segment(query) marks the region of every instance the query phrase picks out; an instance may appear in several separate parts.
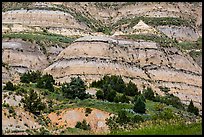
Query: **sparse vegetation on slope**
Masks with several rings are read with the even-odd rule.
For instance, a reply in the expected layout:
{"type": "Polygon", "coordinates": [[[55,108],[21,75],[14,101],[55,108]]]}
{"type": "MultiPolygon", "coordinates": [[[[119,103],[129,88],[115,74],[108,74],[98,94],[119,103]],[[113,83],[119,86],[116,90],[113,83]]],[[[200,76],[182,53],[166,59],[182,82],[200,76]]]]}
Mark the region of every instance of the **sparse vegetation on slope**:
{"type": "Polygon", "coordinates": [[[2,38],[5,39],[5,38],[12,39],[21,39],[25,41],[28,41],[32,43],[35,43],[41,46],[41,49],[44,54],[48,54],[47,53],[46,47],[52,45],[58,45],[63,47],[64,44],[62,43],[70,43],[74,41],[76,39],[74,38],[70,38],[60,35],[56,34],[44,33],[11,33],[7,34],[2,34],[2,38]]]}
{"type": "Polygon", "coordinates": [[[197,105],[202,106],[201,99],[201,70],[189,56],[185,56],[185,53],[189,53],[194,59],[198,59],[202,62],[201,58],[202,50],[202,37],[200,34],[202,26],[202,18],[200,17],[201,3],[196,4],[182,3],[151,3],[152,6],[145,3],[128,2],[120,3],[108,3],[104,2],[94,3],[53,3],[49,2],[45,3],[18,2],[12,3],[4,1],[2,6],[3,14],[2,30],[3,46],[2,53],[4,56],[2,63],[6,83],[2,82],[2,117],[3,123],[2,130],[3,134],[53,135],[92,134],[120,134],[124,135],[131,134],[137,135],[144,134],[150,135],[155,134],[159,135],[163,134],[202,135],[202,116],[199,111],[197,105]],[[42,65],[42,71],[28,71],[36,69],[30,66],[41,65],[42,60],[48,61],[42,65]],[[31,57],[30,63],[37,61],[29,66],[20,63],[28,63],[25,57],[31,57]],[[44,19],[39,22],[32,19],[27,23],[27,19],[34,17],[44,19]],[[60,20],[59,22],[50,18],[54,16],[45,17],[51,13],[60,20]],[[77,40],[75,39],[85,35],[89,35],[81,39],[77,40]],[[189,101],[189,104],[183,104],[183,101],[189,101]],[[27,51],[24,45],[29,45],[27,51]],[[113,36],[103,36],[114,34],[113,36]],[[28,12],[28,16],[24,17],[28,12]],[[52,24],[60,24],[55,26],[52,24]],[[141,25],[141,29],[137,28],[141,25]],[[64,35],[54,34],[59,33],[64,35]],[[35,56],[37,54],[42,56],[35,56]],[[45,27],[39,25],[45,25],[45,27]]]}
{"type": "Polygon", "coordinates": [[[195,123],[187,124],[187,125],[182,123],[172,124],[168,123],[170,122],[166,122],[162,124],[153,125],[151,124],[150,126],[144,127],[140,129],[138,129],[127,131],[116,131],[110,134],[113,135],[202,135],[202,124],[200,123],[195,123]]]}
{"type": "Polygon", "coordinates": [[[138,16],[140,17],[129,18],[131,19],[124,18],[118,21],[114,24],[113,23],[112,28],[116,28],[124,24],[128,24],[128,28],[132,28],[134,26],[141,20],[145,22],[147,24],[151,26],[159,26],[159,25],[163,26],[167,25],[184,26],[193,26],[195,23],[195,21],[193,20],[190,21],[179,18],[171,17],[150,17],[138,16]]]}

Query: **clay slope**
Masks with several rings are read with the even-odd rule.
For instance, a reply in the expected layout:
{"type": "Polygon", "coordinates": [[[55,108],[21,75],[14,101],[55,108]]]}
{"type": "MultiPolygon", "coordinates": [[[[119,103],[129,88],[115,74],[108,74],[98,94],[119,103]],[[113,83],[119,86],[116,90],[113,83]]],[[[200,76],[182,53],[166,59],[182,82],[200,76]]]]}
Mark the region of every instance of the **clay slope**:
{"type": "Polygon", "coordinates": [[[33,70],[42,70],[48,66],[49,62],[47,61],[47,57],[44,55],[40,49],[40,46],[19,40],[15,40],[5,41],[6,40],[2,41],[2,58],[3,63],[5,63],[7,67],[3,67],[3,81],[6,81],[10,79],[8,78],[15,78],[14,74],[18,76],[19,73],[24,73],[28,70],[32,69],[33,70]]]}
{"type": "MultiPolygon", "coordinates": [[[[74,35],[84,35],[91,30],[82,23],[79,23],[74,17],[67,12],[59,11],[61,10],[44,9],[36,9],[32,7],[34,9],[27,10],[22,9],[16,10],[6,11],[2,13],[2,21],[3,25],[2,30],[3,33],[14,32],[41,32],[46,29],[47,29],[48,32],[65,35],[65,36],[74,35]]],[[[35,7],[40,8],[40,6],[35,7]]]]}
{"type": "MultiPolygon", "coordinates": [[[[86,2],[82,3],[78,2],[75,3],[71,2],[50,2],[44,3],[34,2],[24,6],[16,3],[16,7],[12,7],[12,4],[3,4],[2,21],[3,24],[2,29],[3,33],[14,32],[22,32],[26,31],[37,32],[41,31],[46,30],[51,33],[61,34],[65,36],[77,35],[82,36],[91,35],[95,35],[96,30],[101,27],[105,27],[111,28],[110,32],[113,34],[118,31],[122,33],[126,32],[128,35],[132,33],[133,26],[129,26],[133,21],[126,21],[136,17],[145,17],[156,18],[169,17],[182,19],[187,20],[191,24],[187,25],[182,24],[184,21],[181,20],[181,25],[177,26],[171,24],[163,25],[160,23],[154,26],[168,36],[175,38],[182,41],[188,40],[189,41],[196,41],[200,35],[202,37],[202,7],[201,3],[196,2],[192,3],[186,3],[178,2],[180,3],[166,2],[168,3],[160,2],[155,2],[147,3],[143,2],[123,3],[108,3],[86,2]],[[119,24],[124,21],[125,23],[119,24]]],[[[136,20],[135,25],[138,23],[136,20]]]]}
{"type": "Polygon", "coordinates": [[[174,47],[165,48],[156,43],[149,41],[133,41],[108,37],[86,36],[88,37],[79,38],[73,43],[59,54],[56,61],[43,71],[44,73],[48,72],[54,76],[57,81],[62,83],[66,81],[69,81],[71,77],[77,76],[81,76],[85,81],[89,83],[93,81],[102,78],[105,74],[116,75],[122,75],[125,81],[129,81],[130,79],[137,84],[140,90],[142,89],[143,85],[152,87],[156,91],[160,94],[162,94],[158,87],[160,86],[165,87],[165,86],[170,88],[172,93],[181,98],[181,100],[188,102],[191,98],[195,101],[196,105],[201,108],[202,104],[202,80],[201,76],[202,71],[200,67],[196,64],[190,56],[184,54],[174,47]]]}
{"type": "Polygon", "coordinates": [[[59,127],[63,127],[63,129],[66,129],[68,127],[74,128],[77,122],[81,122],[84,120],[86,120],[88,125],[90,125],[91,129],[94,133],[102,132],[106,132],[109,130],[107,125],[106,124],[105,125],[106,121],[105,119],[110,117],[111,114],[107,112],[92,108],[91,109],[91,113],[87,115],[86,114],[85,108],[67,108],[69,109],[60,110],[60,112],[57,116],[57,113],[53,112],[48,115],[51,121],[51,125],[59,127]]]}

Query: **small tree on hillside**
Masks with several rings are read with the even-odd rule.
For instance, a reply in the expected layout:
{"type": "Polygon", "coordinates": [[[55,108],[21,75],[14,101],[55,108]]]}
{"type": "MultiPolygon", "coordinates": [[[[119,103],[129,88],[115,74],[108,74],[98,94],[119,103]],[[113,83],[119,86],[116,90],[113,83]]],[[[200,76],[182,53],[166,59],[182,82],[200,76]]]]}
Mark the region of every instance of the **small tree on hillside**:
{"type": "Polygon", "coordinates": [[[52,92],[54,91],[54,86],[52,85],[56,82],[55,81],[52,75],[48,74],[43,75],[39,80],[38,78],[37,85],[35,85],[39,88],[43,88],[47,89],[52,92]]]}
{"type": "Polygon", "coordinates": [[[36,83],[41,77],[42,73],[41,72],[37,70],[36,72],[31,70],[27,72],[22,74],[20,78],[20,81],[23,83],[30,83],[28,82],[36,83]]]}
{"type": "Polygon", "coordinates": [[[97,100],[98,99],[102,99],[103,101],[104,97],[104,94],[102,90],[98,90],[96,93],[97,100]]]}
{"type": "Polygon", "coordinates": [[[193,101],[191,100],[189,105],[188,106],[187,111],[195,114],[195,115],[199,115],[199,109],[198,108],[194,106],[193,101]]]}
{"type": "Polygon", "coordinates": [[[146,109],[146,106],[144,101],[141,96],[138,96],[137,100],[134,102],[134,107],[133,108],[134,112],[139,113],[145,113],[146,109]]]}
{"type": "Polygon", "coordinates": [[[149,100],[154,100],[155,98],[153,90],[149,87],[146,88],[148,89],[144,89],[143,92],[144,97],[149,100]]]}
{"type": "Polygon", "coordinates": [[[35,114],[35,113],[45,109],[46,106],[45,105],[42,101],[41,103],[41,98],[39,97],[38,96],[36,92],[32,89],[30,90],[28,95],[26,94],[25,93],[24,98],[22,98],[21,102],[23,102],[25,110],[27,110],[32,113],[35,114]]]}
{"type": "Polygon", "coordinates": [[[115,90],[111,90],[108,94],[106,99],[110,102],[113,102],[116,95],[116,91],[115,90]]]}
{"type": "Polygon", "coordinates": [[[85,91],[86,90],[85,85],[83,81],[80,77],[76,77],[78,78],[71,78],[71,82],[69,83],[65,83],[61,86],[63,87],[61,88],[63,93],[65,97],[72,99],[75,99],[77,97],[80,99],[84,99],[88,97],[85,91]]]}
{"type": "Polygon", "coordinates": [[[8,81],[6,84],[6,86],[2,89],[7,90],[9,90],[14,91],[15,89],[15,88],[12,82],[8,81]]]}
{"type": "Polygon", "coordinates": [[[138,89],[136,85],[130,81],[129,82],[127,85],[125,92],[126,95],[131,96],[139,95],[138,89]]]}
{"type": "Polygon", "coordinates": [[[125,103],[129,103],[130,99],[124,94],[123,95],[119,97],[119,102],[125,103]]]}
{"type": "Polygon", "coordinates": [[[120,93],[124,93],[125,91],[126,86],[124,81],[123,80],[121,76],[117,77],[117,82],[114,84],[116,85],[114,89],[115,90],[120,93]]]}
{"type": "Polygon", "coordinates": [[[118,116],[116,120],[116,122],[121,123],[119,124],[124,124],[130,121],[129,120],[129,119],[126,113],[126,111],[122,110],[118,112],[118,116]]]}

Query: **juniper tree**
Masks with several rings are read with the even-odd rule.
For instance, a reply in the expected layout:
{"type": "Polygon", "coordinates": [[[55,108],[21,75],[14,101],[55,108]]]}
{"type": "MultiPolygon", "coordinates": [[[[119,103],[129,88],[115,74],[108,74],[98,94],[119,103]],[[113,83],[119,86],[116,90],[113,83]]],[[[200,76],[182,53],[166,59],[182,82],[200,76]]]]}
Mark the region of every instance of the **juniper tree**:
{"type": "Polygon", "coordinates": [[[145,113],[146,109],[146,103],[145,105],[144,98],[143,100],[141,96],[138,96],[136,101],[134,103],[134,107],[133,108],[134,112],[139,113],[145,113]]]}
{"type": "Polygon", "coordinates": [[[195,114],[196,115],[200,114],[199,113],[199,109],[198,108],[194,106],[193,101],[191,100],[189,105],[188,106],[187,111],[195,114]]]}
{"type": "Polygon", "coordinates": [[[21,101],[22,102],[25,109],[26,110],[27,110],[32,113],[35,114],[35,113],[45,109],[46,106],[45,105],[41,100],[41,99],[36,92],[32,89],[30,89],[29,92],[29,94],[25,94],[21,101]]]}
{"type": "Polygon", "coordinates": [[[64,83],[61,88],[64,95],[66,97],[71,99],[75,99],[77,97],[80,99],[84,99],[88,97],[85,91],[86,90],[85,85],[83,81],[80,77],[76,77],[78,78],[71,78],[71,82],[69,83],[64,83]]]}

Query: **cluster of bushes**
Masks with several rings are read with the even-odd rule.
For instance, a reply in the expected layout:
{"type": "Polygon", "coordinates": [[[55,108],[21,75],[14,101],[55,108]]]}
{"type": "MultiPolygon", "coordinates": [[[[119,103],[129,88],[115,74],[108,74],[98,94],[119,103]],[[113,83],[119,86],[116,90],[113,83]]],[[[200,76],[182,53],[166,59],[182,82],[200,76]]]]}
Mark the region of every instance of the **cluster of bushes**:
{"type": "Polygon", "coordinates": [[[42,75],[42,73],[41,72],[37,70],[38,71],[31,71],[31,70],[27,72],[22,74],[20,77],[20,81],[23,83],[28,83],[32,82],[33,83],[37,83],[37,85],[35,85],[39,88],[42,88],[47,89],[52,92],[54,91],[54,87],[53,84],[55,84],[55,81],[52,75],[48,74],[42,75]]]}
{"type": "Polygon", "coordinates": [[[2,67],[4,67],[8,70],[9,69],[9,65],[6,63],[2,61],[2,67]]]}
{"type": "Polygon", "coordinates": [[[138,90],[137,86],[133,83],[131,81],[127,84],[124,82],[121,76],[112,75],[110,76],[105,75],[101,80],[92,82],[90,86],[93,87],[99,88],[102,90],[98,90],[96,94],[97,98],[100,99],[105,99],[111,102],[115,101],[116,102],[129,102],[129,100],[127,96],[133,96],[141,94],[138,91],[138,90]],[[121,96],[117,95],[117,92],[124,94],[121,96]]]}
{"type": "Polygon", "coordinates": [[[87,115],[91,114],[92,110],[91,108],[86,108],[85,111],[85,116],[89,116],[87,115]]]}
{"type": "MultiPolygon", "coordinates": [[[[10,81],[9,81],[5,84],[7,85],[3,87],[3,90],[8,90],[15,91],[16,95],[23,95],[24,93],[28,93],[26,92],[28,91],[19,85],[15,85],[10,81]]],[[[13,93],[11,92],[9,92],[9,95],[13,93]]]]}
{"type": "MultiPolygon", "coordinates": [[[[172,95],[174,94],[167,93],[171,90],[169,88],[165,87],[160,87],[160,88],[164,93],[165,91],[165,95],[163,96],[161,96],[157,94],[156,95],[155,97],[154,93],[151,88],[148,88],[143,90],[143,94],[146,99],[151,100],[157,102],[163,103],[167,105],[171,105],[176,108],[184,110],[185,109],[184,105],[181,101],[179,97],[172,95]]],[[[199,112],[198,108],[194,106],[192,100],[191,101],[187,109],[188,112],[191,112],[195,114],[196,115],[200,114],[199,113],[199,112]]],[[[170,113],[167,109],[166,111],[169,113],[170,113]]],[[[166,115],[168,114],[163,114],[166,115]]]]}
{"type": "Polygon", "coordinates": [[[42,73],[41,72],[37,70],[38,71],[33,71],[31,70],[27,72],[22,74],[20,77],[20,81],[23,83],[31,83],[29,82],[35,83],[39,80],[42,75],[42,73]]]}
{"type": "Polygon", "coordinates": [[[78,121],[75,126],[75,128],[79,128],[85,130],[90,130],[91,128],[89,124],[87,124],[86,120],[81,121],[83,122],[78,121]]]}
{"type": "Polygon", "coordinates": [[[164,107],[166,106],[162,103],[158,103],[160,104],[156,104],[154,107],[154,108],[156,111],[152,117],[152,119],[156,119],[154,120],[159,119],[161,119],[166,120],[174,118],[175,116],[172,110],[173,109],[171,109],[167,107],[164,107]]]}
{"type": "Polygon", "coordinates": [[[70,38],[57,34],[49,34],[45,33],[41,34],[40,33],[36,34],[26,33],[11,33],[9,34],[4,34],[3,33],[2,38],[20,38],[26,41],[35,42],[33,41],[37,42],[35,43],[43,41],[47,40],[45,41],[50,41],[56,44],[61,42],[64,43],[70,43],[75,39],[70,38]]]}
{"type": "Polygon", "coordinates": [[[148,88],[143,90],[144,97],[149,100],[155,101],[156,102],[160,102],[168,105],[172,105],[172,106],[180,109],[184,109],[184,105],[182,104],[180,99],[172,94],[167,93],[171,90],[169,88],[165,87],[160,87],[160,91],[161,90],[166,93],[165,94],[164,96],[161,96],[157,94],[155,96],[155,94],[151,88],[149,86],[148,88]]]}
{"type": "Polygon", "coordinates": [[[165,94],[167,95],[163,96],[156,95],[155,99],[153,101],[164,103],[168,105],[172,105],[172,106],[177,108],[180,109],[184,109],[184,106],[179,98],[180,97],[177,97],[172,94],[165,94]]]}
{"type": "Polygon", "coordinates": [[[117,130],[123,127],[127,127],[128,124],[129,126],[132,125],[142,122],[146,121],[145,120],[141,115],[136,114],[133,116],[128,116],[126,111],[122,110],[119,111],[117,116],[115,115],[112,117],[106,119],[106,124],[110,127],[108,128],[112,131],[117,130]]]}
{"type": "Polygon", "coordinates": [[[157,94],[156,95],[150,87],[144,88],[142,94],[139,92],[136,85],[130,81],[128,84],[125,84],[121,76],[109,76],[105,75],[101,80],[92,82],[91,85],[92,87],[96,87],[101,89],[97,91],[96,94],[97,99],[107,100],[110,102],[114,102],[119,103],[117,102],[128,103],[131,99],[127,96],[133,96],[134,98],[134,106],[133,110],[138,113],[145,113],[145,99],[151,100],[157,102],[166,103],[164,104],[171,105],[179,109],[184,109],[184,105],[182,104],[180,99],[172,94],[169,94],[170,89],[166,87],[160,87],[161,90],[165,92],[166,95],[165,96],[161,96],[157,94]],[[122,95],[118,95],[117,92],[124,94],[122,95]]]}
{"type": "Polygon", "coordinates": [[[88,93],[87,95],[85,91],[86,89],[86,88],[83,80],[79,77],[75,78],[76,77],[72,78],[71,77],[71,82],[69,83],[66,82],[62,84],[61,89],[63,94],[66,98],[73,99],[79,98],[80,99],[84,99],[90,97],[88,93]]]}
{"type": "Polygon", "coordinates": [[[37,81],[37,85],[35,85],[39,88],[42,88],[47,89],[52,92],[54,92],[54,88],[53,84],[55,83],[55,80],[54,80],[52,75],[48,74],[44,74],[46,75],[42,75],[42,77],[39,77],[41,78],[37,81]]]}
{"type": "Polygon", "coordinates": [[[9,90],[13,91],[17,89],[18,87],[16,85],[12,85],[14,84],[10,81],[9,80],[3,88],[3,90],[9,90]]]}
{"type": "Polygon", "coordinates": [[[32,113],[35,114],[39,113],[40,111],[45,109],[46,107],[45,103],[43,103],[41,99],[36,92],[32,89],[30,89],[27,95],[26,93],[24,96],[21,100],[21,102],[22,102],[25,109],[26,110],[27,110],[32,113]]]}

